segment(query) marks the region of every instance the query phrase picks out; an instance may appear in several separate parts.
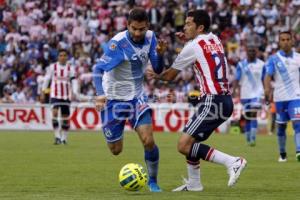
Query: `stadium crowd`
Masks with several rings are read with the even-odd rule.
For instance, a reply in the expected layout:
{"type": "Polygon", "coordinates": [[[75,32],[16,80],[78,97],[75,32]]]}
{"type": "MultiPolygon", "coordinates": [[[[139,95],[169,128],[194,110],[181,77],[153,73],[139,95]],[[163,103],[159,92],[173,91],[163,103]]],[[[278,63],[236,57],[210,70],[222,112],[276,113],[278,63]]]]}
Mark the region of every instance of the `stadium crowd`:
{"type": "MultiPolygon", "coordinates": [[[[93,0],[0,0],[0,103],[38,103],[45,71],[49,65],[57,60],[58,49],[65,48],[70,52],[70,62],[76,69],[81,85],[81,93],[90,96],[95,95],[91,74],[92,68],[107,47],[107,43],[114,34],[126,29],[126,17],[130,9],[136,5],[142,6],[147,10],[151,24],[151,29],[155,31],[157,36],[168,41],[168,50],[164,57],[164,64],[167,69],[170,65],[183,45],[175,36],[175,32],[182,30],[187,10],[193,8],[202,8],[208,11],[212,20],[212,31],[220,36],[226,50],[228,61],[230,65],[230,81],[234,80],[235,67],[238,61],[246,57],[245,48],[247,44],[255,44],[259,50],[258,57],[263,60],[278,49],[277,45],[279,29],[284,27],[292,30],[295,38],[295,50],[300,52],[300,0],[294,0],[210,0],[133,0],[121,1],[93,0]]],[[[166,102],[188,102],[188,96],[198,95],[193,72],[191,68],[187,71],[183,71],[174,81],[172,86],[168,86],[163,82],[145,79],[145,87],[151,101],[166,102]]]]}

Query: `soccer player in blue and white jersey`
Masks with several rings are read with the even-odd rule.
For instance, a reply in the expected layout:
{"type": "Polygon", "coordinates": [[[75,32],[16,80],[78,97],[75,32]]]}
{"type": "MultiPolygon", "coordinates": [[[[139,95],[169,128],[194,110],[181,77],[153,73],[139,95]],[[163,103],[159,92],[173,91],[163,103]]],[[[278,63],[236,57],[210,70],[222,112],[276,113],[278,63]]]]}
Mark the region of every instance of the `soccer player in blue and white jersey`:
{"type": "Polygon", "coordinates": [[[102,128],[109,148],[114,155],[120,154],[123,147],[123,129],[127,118],[133,128],[137,132],[145,150],[144,154],[149,176],[149,180],[148,185],[151,192],[160,192],[161,190],[157,183],[157,179],[159,159],[159,150],[154,141],[153,135],[151,111],[144,93],[143,86],[144,74],[149,58],[153,68],[156,73],[161,73],[163,69],[162,62],[162,56],[167,46],[165,42],[160,40],[158,42],[154,33],[148,29],[149,25],[147,14],[143,8],[135,8],[129,13],[127,30],[117,34],[110,40],[108,49],[101,58],[99,62],[94,69],[94,82],[98,96],[96,98],[96,108],[101,111],[102,128]]]}
{"type": "Polygon", "coordinates": [[[239,90],[240,98],[243,105],[243,113],[245,117],[246,121],[245,134],[247,143],[251,146],[255,146],[256,142],[257,126],[257,112],[261,107],[261,99],[264,94],[263,85],[264,66],[264,62],[256,57],[256,49],[254,45],[250,46],[250,44],[247,48],[247,58],[239,62],[236,69],[236,80],[234,83],[234,90],[233,88],[234,93],[239,90]]]}
{"type": "Polygon", "coordinates": [[[276,122],[278,126],[277,131],[278,141],[280,156],[278,162],[287,162],[286,145],[286,131],[287,123],[290,119],[292,121],[294,132],[294,139],[296,147],[296,158],[300,163],[300,84],[299,86],[300,80],[299,74],[300,72],[300,54],[292,50],[293,44],[293,40],[291,31],[282,31],[279,35],[279,44],[280,50],[275,54],[269,57],[266,64],[266,76],[264,81],[265,85],[265,92],[266,100],[271,101],[273,96],[276,107],[276,122]],[[274,84],[274,91],[272,97],[271,88],[271,82],[273,78],[274,84]]]}

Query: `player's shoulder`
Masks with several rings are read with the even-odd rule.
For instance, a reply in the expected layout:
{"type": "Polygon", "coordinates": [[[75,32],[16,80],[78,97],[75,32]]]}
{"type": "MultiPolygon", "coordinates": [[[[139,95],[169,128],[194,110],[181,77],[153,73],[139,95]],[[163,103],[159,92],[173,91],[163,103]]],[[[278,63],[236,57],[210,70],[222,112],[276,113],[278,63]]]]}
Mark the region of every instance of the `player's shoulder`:
{"type": "Polygon", "coordinates": [[[273,61],[278,59],[278,57],[277,53],[270,55],[267,59],[267,63],[272,62],[273,62],[273,61]]]}
{"type": "Polygon", "coordinates": [[[111,41],[117,42],[117,43],[125,39],[126,39],[126,31],[123,31],[116,34],[116,35],[111,38],[111,41]]]}
{"type": "Polygon", "coordinates": [[[147,40],[151,40],[154,35],[155,37],[155,33],[153,31],[149,30],[148,29],[145,35],[145,36],[147,40]]]}
{"type": "Polygon", "coordinates": [[[264,61],[258,58],[257,59],[257,63],[260,65],[264,65],[264,61]]]}
{"type": "Polygon", "coordinates": [[[299,53],[295,51],[294,52],[295,58],[300,59],[300,53],[299,53]]]}

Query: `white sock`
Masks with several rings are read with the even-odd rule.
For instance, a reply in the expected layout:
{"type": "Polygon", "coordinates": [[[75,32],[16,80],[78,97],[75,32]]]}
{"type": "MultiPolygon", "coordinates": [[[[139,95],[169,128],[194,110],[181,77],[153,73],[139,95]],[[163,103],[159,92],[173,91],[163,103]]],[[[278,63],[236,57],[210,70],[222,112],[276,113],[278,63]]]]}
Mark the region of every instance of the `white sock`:
{"type": "Polygon", "coordinates": [[[62,134],[61,140],[63,141],[67,141],[67,136],[68,132],[64,130],[63,129],[62,134]]]}
{"type": "Polygon", "coordinates": [[[55,129],[54,132],[55,138],[57,138],[61,139],[60,129],[55,129]]]}
{"type": "Polygon", "coordinates": [[[193,165],[188,163],[187,162],[187,166],[188,176],[189,184],[193,187],[199,187],[197,186],[201,185],[200,174],[200,164],[193,165]]]}
{"type": "Polygon", "coordinates": [[[216,163],[221,164],[227,167],[228,168],[230,167],[233,162],[235,162],[236,158],[237,157],[234,157],[225,153],[219,151],[215,149],[214,148],[211,156],[210,161],[216,163]]]}

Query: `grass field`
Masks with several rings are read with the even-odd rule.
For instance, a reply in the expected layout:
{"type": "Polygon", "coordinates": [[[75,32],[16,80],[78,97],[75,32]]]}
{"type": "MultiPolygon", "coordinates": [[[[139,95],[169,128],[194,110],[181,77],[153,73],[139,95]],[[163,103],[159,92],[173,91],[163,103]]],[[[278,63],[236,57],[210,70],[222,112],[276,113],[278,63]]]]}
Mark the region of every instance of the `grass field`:
{"type": "Polygon", "coordinates": [[[175,151],[178,134],[156,134],[156,140],[160,148],[161,157],[159,181],[164,192],[155,194],[148,192],[147,187],[139,192],[126,192],[118,185],[118,172],[124,164],[131,162],[141,163],[144,167],[142,147],[135,134],[126,134],[123,154],[117,157],[112,156],[108,150],[102,135],[98,133],[70,133],[69,144],[65,146],[52,146],[52,134],[43,132],[0,132],[0,200],[94,200],[107,199],[126,200],[136,199],[140,200],[149,199],[166,199],[171,200],[182,199],[223,199],[255,200],[259,199],[282,200],[280,199],[295,200],[300,198],[300,164],[295,159],[293,137],[288,137],[288,163],[278,163],[276,136],[258,136],[258,144],[254,148],[245,145],[243,135],[213,135],[206,143],[231,154],[244,156],[248,161],[248,165],[237,185],[233,188],[227,188],[227,182],[228,178],[224,167],[203,161],[201,163],[202,182],[204,186],[204,192],[186,192],[174,193],[170,190],[181,184],[181,177],[186,175],[185,158],[175,151]]]}

